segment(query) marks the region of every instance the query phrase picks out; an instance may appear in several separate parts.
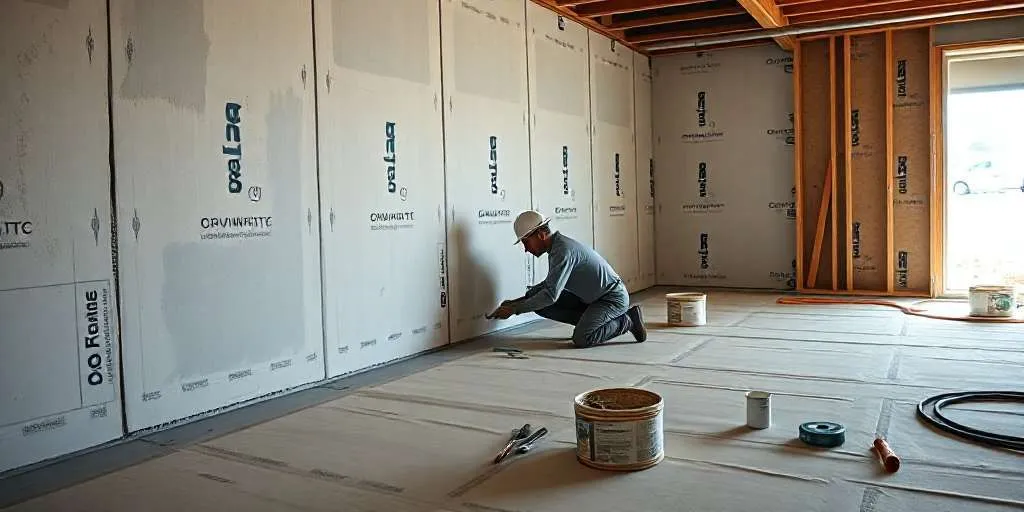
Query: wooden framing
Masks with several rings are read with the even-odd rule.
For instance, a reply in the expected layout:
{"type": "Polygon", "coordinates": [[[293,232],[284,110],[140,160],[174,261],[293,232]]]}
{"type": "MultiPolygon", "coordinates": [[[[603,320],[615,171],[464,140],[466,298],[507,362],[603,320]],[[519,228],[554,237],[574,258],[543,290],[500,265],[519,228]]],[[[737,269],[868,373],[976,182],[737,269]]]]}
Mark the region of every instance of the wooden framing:
{"type": "Polygon", "coordinates": [[[832,290],[837,292],[839,288],[838,231],[838,187],[837,180],[838,174],[836,157],[838,146],[838,140],[837,127],[834,121],[836,110],[837,93],[836,38],[829,38],[829,95],[830,117],[833,121],[829,123],[829,144],[831,160],[830,171],[832,175],[830,190],[830,204],[832,205],[830,213],[831,231],[831,264],[832,290]]]}
{"type": "Polygon", "coordinates": [[[886,292],[891,293],[895,292],[894,281],[894,247],[895,243],[893,186],[894,180],[894,135],[893,74],[893,30],[885,30],[885,129],[886,143],[886,176],[885,181],[886,203],[886,233],[884,254],[886,254],[886,292]]]}
{"type": "MultiPolygon", "coordinates": [[[[803,221],[804,215],[802,215],[804,187],[802,187],[804,159],[803,143],[802,84],[802,44],[796,44],[793,50],[794,102],[794,127],[795,141],[794,150],[795,172],[795,208],[797,213],[795,221],[796,225],[796,280],[798,289],[803,288],[804,276],[804,234],[803,221]]],[[[808,284],[808,288],[814,288],[814,284],[808,284]]]]}
{"type": "Polygon", "coordinates": [[[853,186],[852,177],[853,173],[852,158],[852,113],[851,106],[852,102],[851,43],[851,35],[843,36],[844,106],[843,112],[844,118],[844,152],[845,158],[844,175],[845,179],[844,196],[845,213],[844,228],[846,239],[844,248],[846,268],[846,287],[847,291],[855,290],[853,251],[853,207],[852,192],[853,186]]]}

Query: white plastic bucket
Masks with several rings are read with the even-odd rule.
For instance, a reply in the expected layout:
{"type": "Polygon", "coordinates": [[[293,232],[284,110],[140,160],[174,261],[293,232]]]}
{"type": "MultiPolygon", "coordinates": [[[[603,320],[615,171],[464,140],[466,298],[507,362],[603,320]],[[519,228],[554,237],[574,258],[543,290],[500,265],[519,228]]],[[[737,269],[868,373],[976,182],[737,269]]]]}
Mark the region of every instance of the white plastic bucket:
{"type": "Polygon", "coordinates": [[[970,315],[978,317],[1014,317],[1017,307],[1016,289],[1012,286],[973,286],[969,290],[970,315]]]}
{"type": "Polygon", "coordinates": [[[670,293],[665,296],[667,305],[667,323],[671,326],[701,326],[706,325],[706,294],[693,292],[686,292],[682,293],[670,293]]]}
{"type": "Polygon", "coordinates": [[[771,393],[763,391],[751,391],[746,394],[747,405],[747,426],[754,429],[768,429],[771,425],[771,393]]]}

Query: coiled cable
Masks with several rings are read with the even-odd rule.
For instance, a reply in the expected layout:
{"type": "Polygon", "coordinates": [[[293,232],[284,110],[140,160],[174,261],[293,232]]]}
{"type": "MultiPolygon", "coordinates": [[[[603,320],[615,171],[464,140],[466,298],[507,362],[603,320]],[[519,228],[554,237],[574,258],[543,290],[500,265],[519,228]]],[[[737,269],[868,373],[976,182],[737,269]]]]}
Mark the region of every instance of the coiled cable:
{"type": "Polygon", "coordinates": [[[926,399],[920,402],[917,409],[918,416],[928,423],[942,430],[961,437],[981,443],[1020,451],[1024,451],[1024,438],[1020,437],[990,432],[968,426],[950,419],[941,411],[947,405],[969,402],[1015,402],[1024,403],[1024,392],[1008,391],[971,391],[940,394],[926,399]]]}

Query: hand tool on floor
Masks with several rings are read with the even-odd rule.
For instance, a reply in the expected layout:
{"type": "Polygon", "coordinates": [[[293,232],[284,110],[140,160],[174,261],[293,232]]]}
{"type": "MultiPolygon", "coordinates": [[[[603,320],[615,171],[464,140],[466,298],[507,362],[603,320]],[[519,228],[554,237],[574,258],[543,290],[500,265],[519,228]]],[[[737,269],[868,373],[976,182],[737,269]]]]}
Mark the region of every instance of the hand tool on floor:
{"type": "Polygon", "coordinates": [[[496,347],[492,349],[495,352],[502,352],[506,354],[509,358],[518,359],[528,359],[529,357],[523,354],[522,350],[517,348],[511,347],[496,347]]]}
{"type": "Polygon", "coordinates": [[[807,422],[799,425],[799,439],[809,445],[817,447],[828,448],[838,447],[845,442],[845,434],[846,430],[844,426],[838,423],[828,422],[807,422]]]}
{"type": "Polygon", "coordinates": [[[494,460],[494,464],[498,464],[511,453],[513,449],[517,446],[518,442],[527,439],[531,436],[531,428],[530,424],[524,424],[521,428],[514,432],[506,445],[496,456],[494,460]]]}
{"type": "Polygon", "coordinates": [[[521,441],[519,445],[516,449],[516,454],[525,454],[531,450],[536,441],[548,433],[547,429],[545,427],[541,427],[527,438],[521,441]]]}
{"type": "Polygon", "coordinates": [[[876,438],[874,441],[873,446],[880,460],[887,472],[893,473],[899,470],[901,461],[892,450],[887,441],[881,438],[876,438]]]}

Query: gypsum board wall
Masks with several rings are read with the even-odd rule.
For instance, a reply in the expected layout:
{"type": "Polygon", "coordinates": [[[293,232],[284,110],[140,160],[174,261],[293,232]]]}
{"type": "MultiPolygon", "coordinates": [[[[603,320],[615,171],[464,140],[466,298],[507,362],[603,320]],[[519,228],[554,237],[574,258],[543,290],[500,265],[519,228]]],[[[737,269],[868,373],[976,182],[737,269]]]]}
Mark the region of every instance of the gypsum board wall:
{"type": "Polygon", "coordinates": [[[117,313],[112,258],[109,148],[108,77],[106,14],[103,2],[73,0],[54,6],[30,2],[6,3],[0,22],[0,80],[4,83],[0,106],[5,121],[0,124],[0,156],[6,163],[0,172],[0,328],[0,473],[107,442],[122,435],[117,313]]]}
{"type": "Polygon", "coordinates": [[[894,70],[893,83],[888,84],[893,91],[893,132],[894,184],[893,222],[894,244],[891,257],[895,260],[894,290],[929,293],[931,272],[930,236],[931,230],[931,215],[930,211],[931,161],[930,34],[929,28],[892,31],[893,61],[887,64],[894,70]]]}
{"type": "Polygon", "coordinates": [[[621,277],[629,291],[636,291],[639,285],[638,237],[634,125],[633,56],[631,50],[603,35],[590,31],[590,74],[591,108],[593,115],[592,142],[593,153],[595,230],[595,248],[612,266],[621,277]]]}
{"type": "MultiPolygon", "coordinates": [[[[527,2],[528,52],[531,122],[530,126],[531,182],[533,208],[552,219],[551,227],[589,246],[594,242],[594,221],[590,131],[591,113],[589,95],[589,75],[588,30],[581,24],[559,17],[556,13],[533,2],[527,2]]],[[[547,256],[535,260],[535,280],[539,281],[548,273],[547,256]]]]}
{"type": "Polygon", "coordinates": [[[448,343],[447,289],[444,200],[444,167],[442,119],[439,16],[436,0],[395,0],[379,5],[357,0],[334,2],[319,0],[314,4],[318,76],[331,78],[319,80],[319,159],[323,248],[325,332],[327,375],[336,376],[408,356],[448,343]],[[364,51],[372,41],[376,52],[364,51]]]}
{"type": "Polygon", "coordinates": [[[460,341],[532,320],[530,315],[514,316],[506,320],[491,320],[484,318],[504,300],[522,296],[534,278],[534,258],[516,245],[512,223],[518,213],[531,207],[527,84],[525,0],[484,1],[468,0],[462,2],[444,1],[441,6],[444,103],[448,259],[451,291],[449,304],[452,342],[460,341]]]}
{"type": "Polygon", "coordinates": [[[652,89],[652,74],[650,57],[634,51],[634,102],[636,141],[636,184],[638,227],[638,253],[639,263],[637,288],[644,289],[654,286],[657,280],[655,248],[655,164],[653,156],[652,89]]]}
{"type": "Polygon", "coordinates": [[[864,35],[847,36],[848,89],[847,94],[849,113],[848,172],[846,179],[850,231],[849,238],[851,259],[847,264],[849,284],[856,290],[885,291],[888,254],[886,235],[887,229],[886,171],[887,165],[887,116],[885,72],[886,39],[884,32],[864,35]]]}
{"type": "Polygon", "coordinates": [[[139,430],[324,379],[314,124],[313,56],[310,3],[298,0],[253,2],[243,25],[238,24],[235,5],[209,0],[169,3],[112,1],[114,149],[119,213],[119,241],[126,406],[129,430],[139,430]]]}

